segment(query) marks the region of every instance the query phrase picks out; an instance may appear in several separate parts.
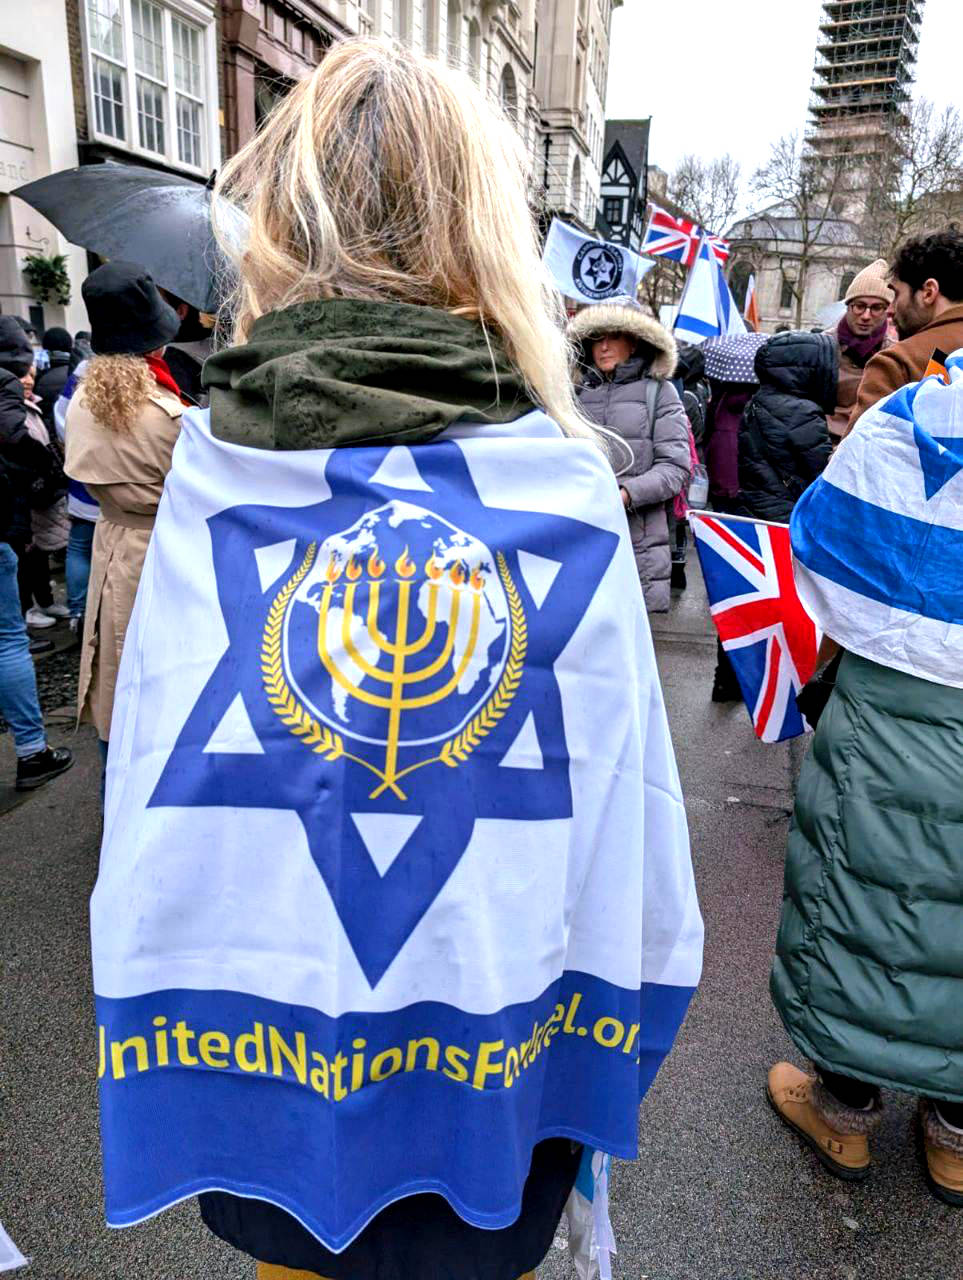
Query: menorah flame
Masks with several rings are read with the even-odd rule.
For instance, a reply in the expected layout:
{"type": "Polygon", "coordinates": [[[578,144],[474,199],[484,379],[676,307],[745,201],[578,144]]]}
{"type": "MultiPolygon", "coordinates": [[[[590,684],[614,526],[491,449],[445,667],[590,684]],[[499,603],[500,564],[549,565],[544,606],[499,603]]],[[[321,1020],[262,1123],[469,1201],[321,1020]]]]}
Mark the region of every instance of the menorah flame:
{"type": "Polygon", "coordinates": [[[459,559],[448,567],[438,562],[432,552],[423,568],[423,578],[415,579],[419,568],[406,547],[394,562],[392,577],[385,578],[388,567],[375,547],[365,563],[353,554],[342,566],[332,554],[325,570],[318,622],[318,653],[323,666],[333,680],[352,697],[365,704],[386,710],[388,715],[383,781],[370,795],[374,799],[390,788],[401,800],[405,798],[398,785],[398,761],[402,714],[442,702],[455,690],[465,675],[477,646],[485,573],[482,563],[472,566],[459,559]],[[373,646],[389,660],[384,667],[371,663],[359,649],[352,635],[355,597],[362,586],[368,591],[365,627],[373,646]],[[444,586],[449,596],[446,640],[437,656],[412,670],[408,662],[428,648],[435,636],[439,620],[439,596],[444,586]],[[467,640],[449,679],[425,692],[417,690],[436,677],[451,663],[463,608],[471,609],[467,640]],[[335,587],[343,577],[344,592],[340,629],[340,649],[333,651],[329,644],[329,616],[335,587]],[[397,607],[392,638],[385,637],[379,623],[383,587],[387,583],[396,589],[397,607]],[[409,637],[412,594],[428,582],[426,621],[416,638],[409,637]],[[355,680],[338,665],[343,653],[362,675],[355,680]],[[376,684],[374,689],[361,687],[365,677],[376,684]]]}

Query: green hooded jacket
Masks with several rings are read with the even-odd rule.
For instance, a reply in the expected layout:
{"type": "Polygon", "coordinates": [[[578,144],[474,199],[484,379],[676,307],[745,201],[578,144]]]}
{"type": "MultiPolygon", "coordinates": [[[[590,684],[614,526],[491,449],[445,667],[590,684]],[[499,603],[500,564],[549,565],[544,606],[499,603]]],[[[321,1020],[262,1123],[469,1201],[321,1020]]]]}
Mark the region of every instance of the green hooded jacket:
{"type": "MultiPolygon", "coordinates": [[[[456,420],[485,424],[512,421],[535,408],[500,342],[474,321],[426,307],[339,300],[302,304],[260,317],[253,326],[248,344],[218,352],[204,365],[203,383],[211,392],[211,431],[219,439],[254,448],[288,450],[428,442],[456,420]]],[[[275,1204],[222,1192],[206,1192],[199,1197],[203,1220],[215,1234],[243,1252],[296,1269],[337,1276],[347,1266],[355,1276],[439,1275],[455,1262],[466,1277],[521,1273],[547,1252],[579,1166],[582,1148],[566,1139],[549,1139],[536,1146],[521,1214],[511,1227],[492,1232],[463,1222],[439,1195],[404,1198],[375,1217],[342,1255],[331,1255],[297,1220],[275,1204]]]]}
{"type": "Polygon", "coordinates": [[[498,338],[486,332],[478,322],[434,308],[340,299],[299,304],[256,319],[246,344],[215,353],[204,365],[203,382],[210,392],[211,431],[218,438],[249,447],[289,450],[428,441],[456,420],[486,423],[511,421],[535,408],[498,338]]]}
{"type": "Polygon", "coordinates": [[[822,717],[800,778],[786,864],[784,903],[771,980],[772,997],[795,1044],[822,1069],[933,1098],[963,1103],[963,690],[930,682],[847,653],[841,663],[836,688],[822,717]]]}

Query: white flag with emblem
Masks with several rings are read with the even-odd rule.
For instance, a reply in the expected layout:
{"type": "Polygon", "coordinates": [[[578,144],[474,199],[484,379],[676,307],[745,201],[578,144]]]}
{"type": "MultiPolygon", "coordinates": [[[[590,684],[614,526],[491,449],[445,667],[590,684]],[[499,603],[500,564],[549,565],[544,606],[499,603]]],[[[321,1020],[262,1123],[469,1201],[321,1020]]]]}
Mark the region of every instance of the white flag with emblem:
{"type": "Polygon", "coordinates": [[[655,263],[620,245],[592,238],[556,218],[551,224],[543,252],[543,259],[556,289],[565,296],[587,304],[622,295],[635,297],[640,282],[655,263]]]}

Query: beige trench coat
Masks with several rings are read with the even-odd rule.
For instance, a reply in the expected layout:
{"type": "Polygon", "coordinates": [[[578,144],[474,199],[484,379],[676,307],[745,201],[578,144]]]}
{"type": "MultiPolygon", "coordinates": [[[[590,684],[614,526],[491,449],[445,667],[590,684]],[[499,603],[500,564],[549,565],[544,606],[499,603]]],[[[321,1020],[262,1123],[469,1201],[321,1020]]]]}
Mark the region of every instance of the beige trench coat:
{"type": "Polygon", "coordinates": [[[168,391],[158,388],[129,432],[117,432],[100,425],[87,410],[79,393],[72,398],[65,423],[65,470],[70,477],[84,484],[101,505],[101,517],[95,529],[85,618],[78,691],[78,718],[92,720],[102,741],[108,741],[116,680],[125,637],[158,505],[179,431],[183,404],[168,391]]]}

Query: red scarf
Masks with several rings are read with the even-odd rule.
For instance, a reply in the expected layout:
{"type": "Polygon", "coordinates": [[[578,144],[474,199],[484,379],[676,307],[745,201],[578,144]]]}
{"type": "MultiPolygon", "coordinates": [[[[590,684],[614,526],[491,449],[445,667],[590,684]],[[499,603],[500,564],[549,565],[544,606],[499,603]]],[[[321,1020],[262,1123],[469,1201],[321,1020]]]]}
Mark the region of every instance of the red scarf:
{"type": "Polygon", "coordinates": [[[183,404],[190,405],[189,401],[185,400],[165,360],[161,357],[147,354],[144,358],[157,384],[175,395],[183,404]]]}

